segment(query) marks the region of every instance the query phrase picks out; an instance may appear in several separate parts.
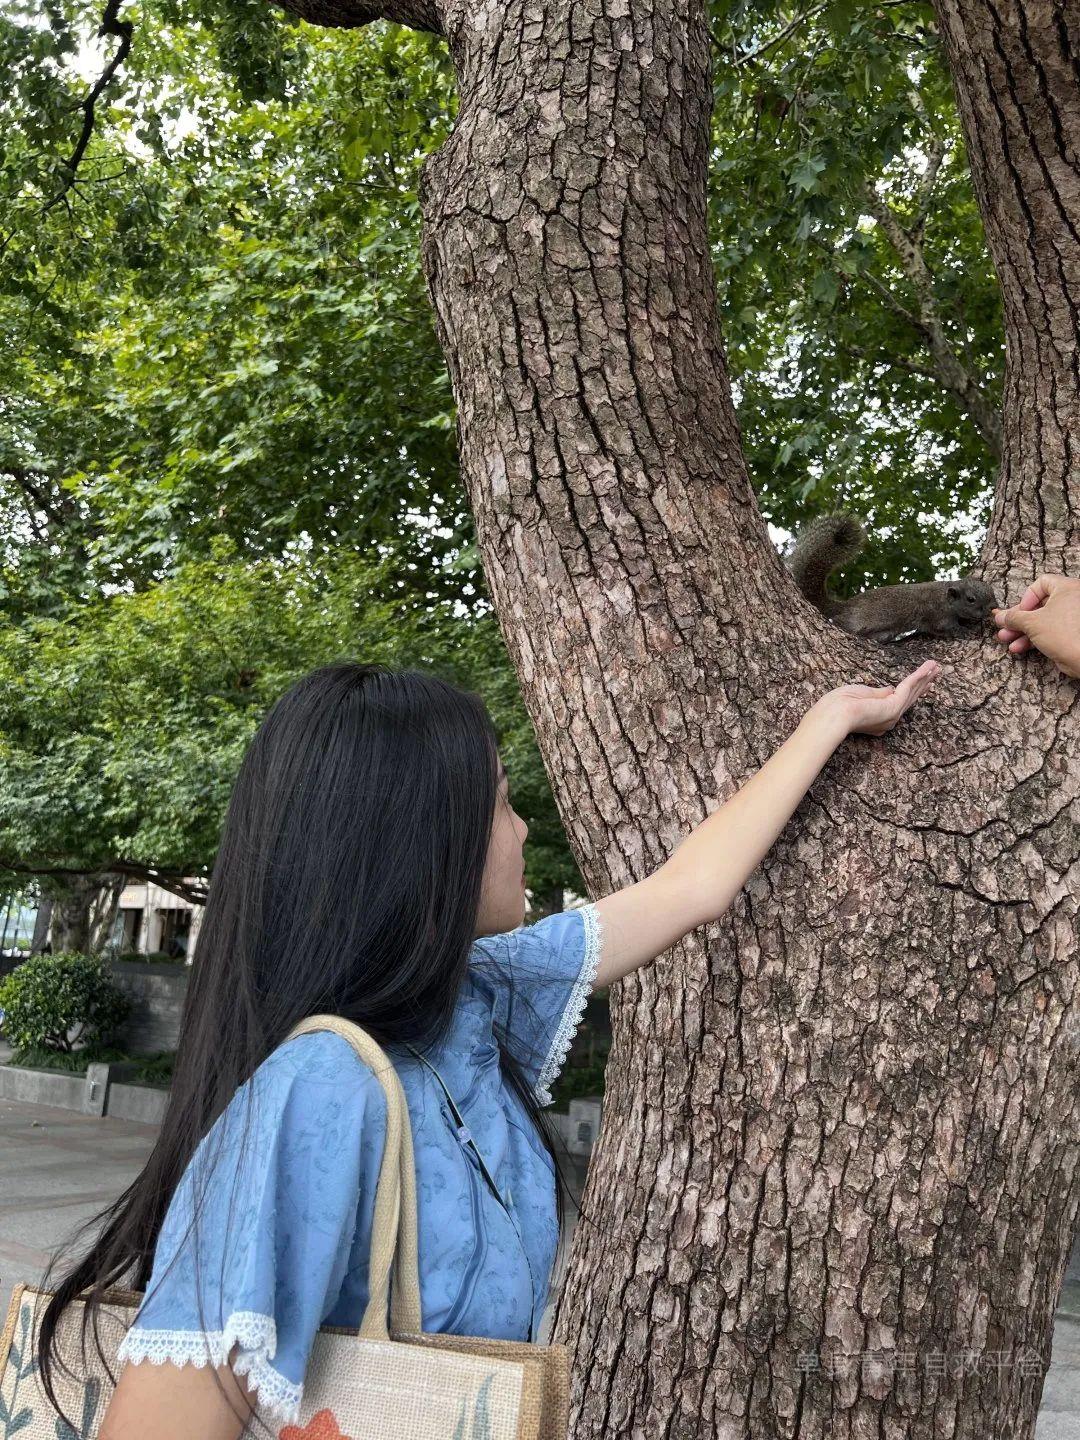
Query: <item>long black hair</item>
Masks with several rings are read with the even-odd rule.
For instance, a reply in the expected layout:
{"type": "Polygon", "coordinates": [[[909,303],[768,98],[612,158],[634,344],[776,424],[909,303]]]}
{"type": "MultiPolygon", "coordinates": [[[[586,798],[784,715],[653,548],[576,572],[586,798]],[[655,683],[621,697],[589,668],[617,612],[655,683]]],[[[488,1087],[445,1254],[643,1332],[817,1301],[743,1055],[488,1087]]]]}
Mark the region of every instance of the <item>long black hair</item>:
{"type": "MultiPolygon", "coordinates": [[[[498,740],[481,696],[424,671],[347,661],[321,667],[298,680],[269,710],[245,753],[228,807],[194,956],[178,1037],[174,1080],[158,1138],[143,1171],[123,1194],[79,1231],[100,1230],[88,1254],[62,1279],[42,1315],[37,1352],[44,1390],[59,1412],[52,1362],[67,1368],[55,1339],[61,1314],[76,1297],[83,1297],[82,1349],[92,1324],[97,1352],[108,1369],[97,1330],[102,1293],[113,1286],[144,1291],[152,1275],[155,1246],[169,1203],[198,1146],[237,1091],[300,1019],[327,1011],[358,1022],[382,1044],[408,1042],[422,1051],[446,1037],[468,965],[498,793],[498,740]]],[[[553,1135],[523,1072],[497,1033],[502,1068],[555,1166],[559,1231],[569,1191],[553,1135]]]]}

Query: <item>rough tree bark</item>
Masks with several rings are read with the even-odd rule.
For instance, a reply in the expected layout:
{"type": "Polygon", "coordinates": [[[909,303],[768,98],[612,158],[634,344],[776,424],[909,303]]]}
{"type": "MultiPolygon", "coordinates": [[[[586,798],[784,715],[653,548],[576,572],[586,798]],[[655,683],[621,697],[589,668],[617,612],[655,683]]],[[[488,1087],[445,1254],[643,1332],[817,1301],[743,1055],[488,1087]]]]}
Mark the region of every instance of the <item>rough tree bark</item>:
{"type": "Polygon", "coordinates": [[[93,931],[92,909],[102,889],[113,877],[96,873],[72,876],[61,892],[54,898],[52,911],[50,937],[53,952],[70,951],[87,952],[91,950],[93,931]]]}
{"type": "Polygon", "coordinates": [[[116,921],[121,894],[129,882],[125,874],[109,873],[101,878],[103,883],[92,900],[89,911],[88,942],[90,953],[98,954],[108,942],[116,921]]]}
{"type": "Polygon", "coordinates": [[[1068,0],[937,0],[938,16],[954,80],[974,184],[1003,295],[1007,351],[1003,408],[1006,433],[1002,466],[983,558],[990,576],[1023,578],[1028,557],[1038,557],[1046,568],[1080,574],[1077,543],[1080,520],[1080,450],[1077,445],[1080,370],[1080,10],[1068,0]]]}
{"type": "MultiPolygon", "coordinates": [[[[444,33],[460,79],[459,120],[423,173],[424,265],[458,408],[460,454],[489,583],[575,855],[595,897],[646,875],[768,756],[817,694],[849,679],[892,682],[929,654],[948,667],[934,694],[891,737],[846,742],[728,914],[612,989],[613,1038],[605,1110],[553,1336],[574,1351],[574,1437],[1018,1438],[1031,1435],[1077,1206],[1077,917],[1080,690],[1035,657],[1018,664],[987,643],[905,642],[890,649],[840,634],[800,599],[770,543],[746,473],[726,375],[704,219],[711,60],[704,4],[682,0],[589,0],[553,7],[432,0],[431,8],[296,0],[290,8],[323,23],[361,24],[380,16],[444,33]]],[[[983,568],[1005,599],[1043,568],[1080,569],[1076,74],[1080,25],[1063,4],[942,0],[941,9],[1010,324],[1003,471],[983,568]]]]}
{"type": "Polygon", "coordinates": [[[33,935],[30,948],[30,954],[38,954],[43,952],[45,946],[48,942],[48,936],[51,923],[54,902],[52,898],[42,897],[37,908],[33,935]]]}

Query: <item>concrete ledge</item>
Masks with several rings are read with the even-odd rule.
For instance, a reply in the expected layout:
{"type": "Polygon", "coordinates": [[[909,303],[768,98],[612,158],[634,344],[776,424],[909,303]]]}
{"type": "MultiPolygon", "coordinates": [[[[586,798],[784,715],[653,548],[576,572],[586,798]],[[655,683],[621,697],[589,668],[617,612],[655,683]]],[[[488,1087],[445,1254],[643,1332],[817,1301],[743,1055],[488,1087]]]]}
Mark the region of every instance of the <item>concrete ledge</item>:
{"type": "Polygon", "coordinates": [[[160,1124],[163,1118],[170,1091],[160,1088],[119,1083],[112,1083],[109,1087],[106,1112],[109,1116],[148,1124],[160,1124]]]}
{"type": "Polygon", "coordinates": [[[178,981],[185,989],[192,969],[182,961],[156,961],[147,959],[137,961],[123,960],[114,960],[108,963],[111,974],[123,976],[128,975],[157,976],[178,981]]]}
{"type": "Polygon", "coordinates": [[[110,966],[110,977],[129,999],[131,1008],[127,1018],[116,1034],[117,1042],[129,1053],[144,1055],[175,1049],[191,967],[179,963],[114,961],[110,966]]]}
{"type": "Polygon", "coordinates": [[[153,1124],[161,1123],[169,1091],[154,1087],[120,1083],[119,1077],[130,1073],[135,1067],[132,1063],[104,1064],[96,1063],[88,1066],[86,1075],[52,1072],[0,1064],[0,1099],[50,1105],[96,1116],[107,1115],[153,1124]]]}
{"type": "Polygon", "coordinates": [[[1071,1266],[1065,1280],[1059,1299],[1057,1312],[1060,1317],[1064,1317],[1080,1324],[1080,1281],[1070,1280],[1071,1266]]]}
{"type": "Polygon", "coordinates": [[[85,1075],[54,1073],[6,1065],[0,1068],[0,1098],[25,1102],[49,1104],[86,1113],[85,1099],[89,1086],[85,1075]]]}
{"type": "MultiPolygon", "coordinates": [[[[137,1061],[89,1064],[85,1076],[31,1069],[0,1063],[0,1099],[52,1105],[98,1116],[103,1115],[148,1124],[160,1124],[166,1109],[169,1093],[167,1089],[130,1083],[137,1066],[137,1061]]],[[[583,1097],[569,1101],[568,1112],[546,1111],[548,1118],[561,1138],[572,1161],[584,1173],[599,1129],[602,1107],[601,1097],[583,1097]]]]}

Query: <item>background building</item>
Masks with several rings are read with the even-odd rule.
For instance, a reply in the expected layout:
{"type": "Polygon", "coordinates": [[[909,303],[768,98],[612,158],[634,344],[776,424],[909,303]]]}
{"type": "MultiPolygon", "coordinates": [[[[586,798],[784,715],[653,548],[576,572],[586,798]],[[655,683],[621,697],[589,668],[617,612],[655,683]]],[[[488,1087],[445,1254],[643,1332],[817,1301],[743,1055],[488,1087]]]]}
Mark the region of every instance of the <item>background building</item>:
{"type": "Polygon", "coordinates": [[[136,952],[142,954],[164,954],[170,957],[191,956],[204,910],[203,906],[197,906],[152,883],[131,883],[121,892],[115,924],[110,939],[119,952],[136,952]]]}

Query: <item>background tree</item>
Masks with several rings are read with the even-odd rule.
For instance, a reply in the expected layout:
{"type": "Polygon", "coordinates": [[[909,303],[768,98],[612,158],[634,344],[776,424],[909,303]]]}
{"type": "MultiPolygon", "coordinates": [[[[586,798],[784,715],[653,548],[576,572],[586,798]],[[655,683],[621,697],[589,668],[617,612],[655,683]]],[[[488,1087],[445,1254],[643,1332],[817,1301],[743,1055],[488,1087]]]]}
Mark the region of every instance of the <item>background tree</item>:
{"type": "Polygon", "coordinates": [[[93,950],[107,939],[121,883],[148,879],[197,904],[205,898],[225,808],[244,751],[266,711],[292,682],[313,667],[348,656],[428,667],[484,694],[502,740],[504,760],[540,822],[530,833],[529,885],[537,895],[578,883],[552,804],[492,615],[478,617],[466,626],[446,603],[422,611],[409,599],[394,599],[392,563],[379,565],[343,549],[332,566],[307,556],[244,561],[228,536],[217,536],[207,558],[182,562],[171,577],[146,590],[107,596],[69,606],[63,620],[40,616],[0,635],[0,869],[11,889],[31,876],[64,882],[53,914],[53,948],[93,950]]]}
{"type": "Polygon", "coordinates": [[[13,890],[32,882],[56,909],[53,942],[92,948],[107,932],[117,881],[150,877],[192,900],[203,896],[234,771],[261,712],[306,668],[347,653],[432,664],[491,695],[514,783],[533,805],[528,879],[536,901],[580,883],[484,588],[454,455],[448,383],[423,290],[409,208],[410,139],[446,107],[446,67],[423,37],[352,37],[325,60],[302,99],[286,91],[306,52],[263,8],[217,16],[219,28],[172,29],[184,16],[168,5],[144,13],[119,68],[105,61],[125,48],[110,34],[99,59],[86,50],[94,6],[54,7],[47,22],[15,5],[0,20],[0,44],[13,82],[5,97],[5,233],[0,268],[0,326],[14,361],[0,382],[0,501],[7,521],[0,558],[3,783],[0,787],[0,854],[13,890]],[[112,71],[74,177],[66,166],[94,64],[112,71]],[[374,110],[341,130],[341,96],[362,87],[374,110]]]}
{"type": "MultiPolygon", "coordinates": [[[[396,27],[303,34],[252,3],[148,3],[133,20],[81,0],[43,11],[13,2],[0,18],[5,74],[0,326],[11,361],[0,384],[0,602],[7,625],[28,624],[24,655],[39,616],[80,627],[84,657],[96,652],[87,630],[111,612],[93,598],[152,589],[224,534],[236,544],[239,564],[301,548],[311,564],[349,547],[398,557],[383,583],[420,610],[451,597],[462,627],[491,612],[455,453],[453,405],[420,270],[417,176],[457,111],[452,63],[437,37],[396,27]]],[[[730,320],[729,345],[761,507],[781,527],[794,528],[809,506],[848,502],[865,513],[877,535],[845,586],[953,571],[970,558],[970,518],[954,514],[958,496],[977,511],[986,467],[980,440],[941,388],[921,376],[925,336],[895,319],[910,304],[905,277],[858,218],[856,199],[869,184],[920,194],[928,249],[945,278],[938,304],[963,345],[993,359],[999,348],[995,302],[965,170],[952,149],[928,186],[925,147],[956,142],[957,123],[918,16],[776,10],[730,6],[714,11],[713,36],[732,62],[716,86],[713,250],[730,320]],[[896,455],[922,457],[918,497],[896,470],[896,455]],[[868,283],[851,285],[853,252],[868,283]],[[897,363],[865,363],[858,346],[897,363]],[[750,205],[724,199],[746,187],[750,205]]],[[[73,943],[106,930],[122,876],[73,869],[117,857],[171,885],[187,838],[155,831],[160,853],[145,849],[146,832],[84,837],[77,851],[49,851],[24,828],[34,804],[71,832],[80,827],[79,772],[57,765],[46,715],[56,720],[58,754],[73,742],[64,715],[11,669],[7,713],[37,705],[33,747],[17,746],[21,766],[50,777],[31,801],[12,771],[10,828],[28,847],[20,857],[73,943]]],[[[531,819],[534,901],[558,906],[564,885],[579,885],[508,659],[497,677],[520,737],[516,790],[531,819]]],[[[109,775],[134,789],[169,761],[125,743],[110,757],[109,775]]],[[[189,698],[210,754],[233,754],[235,738],[220,711],[189,698]]],[[[168,703],[122,675],[112,656],[113,683],[147,706],[168,703]]],[[[213,834],[215,810],[181,821],[213,834]]],[[[181,623],[178,643],[198,641],[181,623]]],[[[181,672],[192,668],[166,643],[181,672]]]]}
{"type": "MultiPolygon", "coordinates": [[[[102,583],[149,583],[223,530],[248,554],[270,553],[303,532],[319,545],[399,541],[427,588],[446,584],[465,601],[483,586],[455,453],[453,403],[420,271],[417,177],[457,112],[452,63],[440,39],[401,27],[301,32],[252,0],[152,0],[139,11],[129,47],[110,33],[88,49],[101,10],[86,0],[66,0],[45,13],[14,0],[0,19],[0,43],[12,83],[0,101],[5,129],[5,246],[0,267],[0,325],[17,362],[4,377],[3,489],[20,567],[7,566],[8,614],[37,572],[26,528],[51,537],[52,605],[102,583]],[[75,178],[66,169],[83,127],[83,102],[108,72],[75,178]],[[64,539],[41,502],[68,506],[64,539]],[[80,550],[73,541],[76,517],[93,532],[80,550]]],[[[711,32],[723,58],[714,87],[710,237],[728,320],[726,340],[760,504],[774,525],[791,530],[813,509],[842,501],[865,511],[877,538],[848,585],[953,572],[973,559],[972,531],[985,516],[990,472],[987,443],[933,371],[926,330],[902,321],[926,302],[976,385],[995,401],[1003,356],[998,305],[943,67],[922,6],[784,5],[715,5],[711,32]],[[874,188],[920,236],[934,291],[924,303],[862,200],[874,188]]]]}

